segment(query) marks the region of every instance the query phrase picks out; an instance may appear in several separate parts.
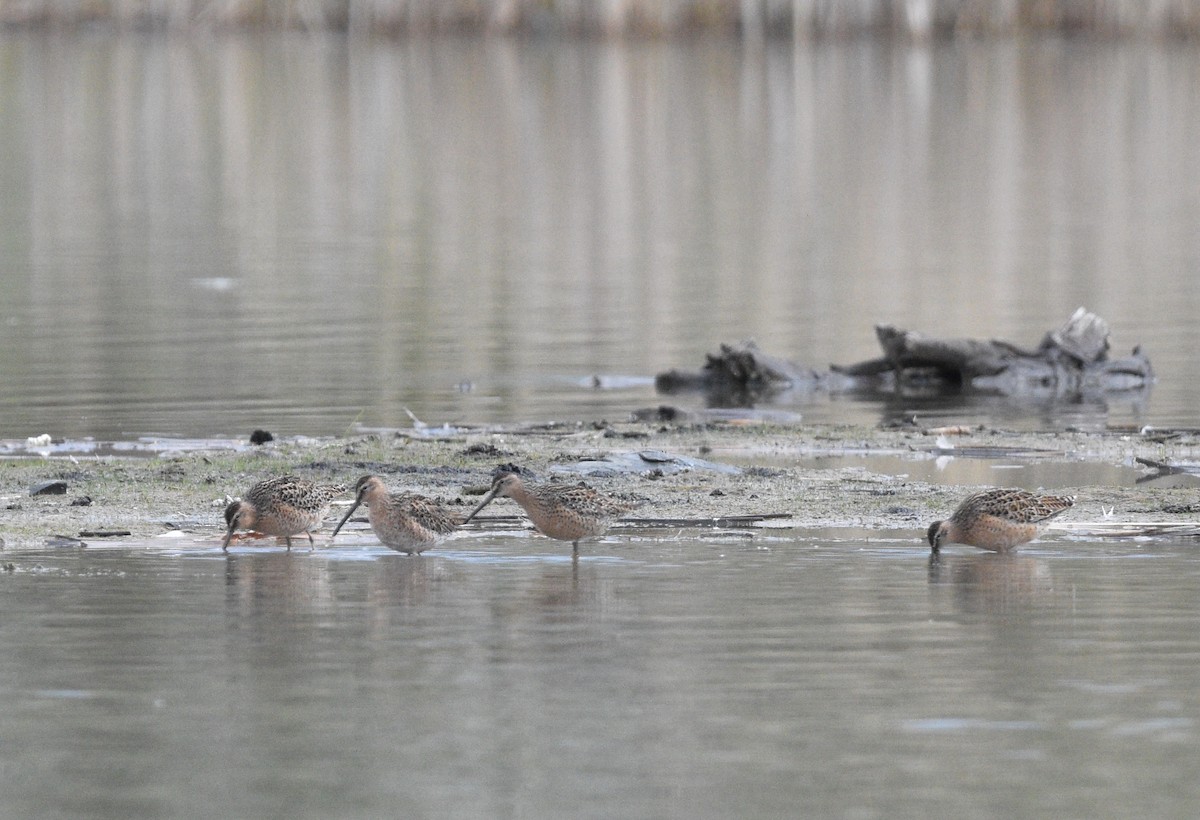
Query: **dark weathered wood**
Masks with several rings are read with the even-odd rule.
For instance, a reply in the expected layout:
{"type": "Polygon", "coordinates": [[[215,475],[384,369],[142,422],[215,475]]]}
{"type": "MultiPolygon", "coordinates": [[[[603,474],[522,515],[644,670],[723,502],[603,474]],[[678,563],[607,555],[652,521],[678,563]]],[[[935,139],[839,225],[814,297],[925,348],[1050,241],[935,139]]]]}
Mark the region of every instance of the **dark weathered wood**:
{"type": "Polygon", "coordinates": [[[739,407],[752,405],[756,401],[786,391],[805,392],[826,389],[831,374],[822,373],[774,355],[763,353],[751,340],[735,344],[721,344],[718,354],[708,354],[702,371],[685,371],[673,370],[656,375],[656,388],[660,393],[704,392],[714,407],[739,407]]]}
{"type": "Polygon", "coordinates": [[[656,386],[664,394],[694,389],[706,391],[719,406],[738,406],[788,390],[800,392],[820,390],[835,392],[894,389],[905,384],[933,388],[963,388],[1006,395],[1067,397],[1146,389],[1155,379],[1150,361],[1138,347],[1125,358],[1109,359],[1109,327],[1102,318],[1080,307],[1062,326],[1047,333],[1037,347],[1029,348],[1001,340],[935,337],[889,325],[876,326],[876,334],[883,356],[821,372],[760,351],[751,341],[736,345],[722,344],[718,353],[709,355],[700,372],[669,371],[656,377],[656,386]]]}
{"type": "Polygon", "coordinates": [[[1200,475],[1200,464],[1185,463],[1181,464],[1173,464],[1142,457],[1135,457],[1135,462],[1155,471],[1148,474],[1140,476],[1136,479],[1136,483],[1140,484],[1168,476],[1184,474],[1189,475],[1200,475]]]}
{"type": "Polygon", "coordinates": [[[651,528],[725,528],[754,526],[764,521],[790,519],[795,517],[795,513],[765,513],[761,514],[734,515],[705,518],[639,518],[627,517],[618,522],[617,526],[651,528]]]}
{"type": "Polygon", "coordinates": [[[1029,349],[1002,340],[940,339],[886,325],[876,327],[876,334],[884,353],[883,358],[844,367],[834,367],[835,371],[855,375],[890,371],[900,378],[913,373],[940,378],[951,383],[1018,393],[1023,388],[1042,388],[1059,385],[1068,391],[1091,388],[1103,391],[1128,389],[1153,381],[1153,372],[1148,359],[1136,347],[1130,358],[1109,360],[1109,328],[1101,317],[1080,308],[1062,326],[1048,333],[1037,348],[1029,349]]]}
{"type": "Polygon", "coordinates": [[[1080,307],[1062,327],[1050,333],[1042,343],[1041,349],[1057,349],[1071,356],[1084,365],[1105,360],[1109,349],[1109,329],[1106,322],[1098,316],[1080,307]]]}
{"type": "Polygon", "coordinates": [[[785,387],[805,383],[814,383],[821,379],[821,374],[811,369],[761,351],[752,340],[734,344],[721,344],[718,354],[707,354],[703,369],[699,372],[673,370],[656,375],[656,387],[663,392],[676,392],[682,390],[707,389],[723,386],[761,391],[768,390],[774,386],[785,387]]]}

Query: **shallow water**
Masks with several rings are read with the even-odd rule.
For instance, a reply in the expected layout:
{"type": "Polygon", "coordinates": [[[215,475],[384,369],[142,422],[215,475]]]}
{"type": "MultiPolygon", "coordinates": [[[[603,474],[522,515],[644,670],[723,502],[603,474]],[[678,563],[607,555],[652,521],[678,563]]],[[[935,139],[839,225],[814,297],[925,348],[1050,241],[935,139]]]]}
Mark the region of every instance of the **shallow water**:
{"type": "Polygon", "coordinates": [[[584,545],[575,563],[558,543],[525,534],[462,537],[423,557],[407,558],[355,540],[314,552],[242,545],[222,557],[213,538],[8,554],[14,570],[1,575],[8,641],[0,666],[6,696],[0,762],[6,772],[5,813],[14,816],[626,816],[1093,816],[1192,816],[1200,807],[1193,762],[1200,748],[1198,681],[1200,561],[1194,542],[1096,543],[1049,538],[1010,559],[955,550],[934,567],[912,534],[877,533],[869,539],[836,531],[644,537],[634,530],[584,545]]]}
{"type": "MultiPolygon", "coordinates": [[[[644,405],[703,401],[655,395],[648,377],[672,367],[696,367],[719,342],[755,336],[764,348],[819,366],[874,356],[873,323],[1033,343],[1083,303],[1110,321],[1118,354],[1144,342],[1161,378],[1150,395],[1059,405],[881,396],[789,398],[807,422],[903,418],[1044,428],[1200,424],[1197,349],[1200,91],[1194,47],[1045,40],[904,47],[868,42],[750,48],[722,42],[610,44],[448,40],[356,43],[335,37],[1,36],[0,41],[0,386],[0,451],[27,457],[26,437],[48,432],[64,458],[239,447],[254,427],[301,436],[410,425],[406,408],[427,423],[619,418],[644,405]]],[[[517,531],[460,537],[428,556],[407,559],[347,534],[335,549],[218,548],[216,536],[4,552],[1,747],[3,816],[494,816],[1191,817],[1200,810],[1196,776],[1199,553],[1193,540],[1090,541],[1056,533],[1013,559],[954,551],[932,567],[918,532],[763,529],[743,532],[621,530],[570,559],[563,546],[517,531]]],[[[1132,465],[1074,463],[1050,456],[837,458],[797,452],[788,467],[862,469],[926,481],[1056,487],[1131,484],[1143,475],[1132,465]]],[[[712,458],[767,465],[776,456],[745,453],[712,458]]]]}
{"type": "MultiPolygon", "coordinates": [[[[1200,424],[1196,322],[1200,298],[1200,201],[1193,195],[1200,172],[1200,52],[1190,45],[1053,40],[901,46],[867,41],[749,48],[735,42],[607,43],[443,39],[365,42],[330,36],[5,35],[0,36],[0,181],[6,193],[0,206],[0,439],[39,435],[126,440],[145,434],[241,438],[260,426],[279,434],[322,435],[411,424],[406,408],[428,423],[617,418],[661,400],[648,379],[672,367],[696,368],[720,342],[755,337],[764,348],[820,368],[877,355],[872,325],[883,322],[951,336],[997,337],[1031,345],[1084,304],[1111,322],[1115,354],[1144,343],[1161,378],[1152,394],[1060,405],[909,397],[789,397],[807,420],[875,421],[919,414],[928,422],[992,421],[1014,427],[1200,424]]],[[[668,399],[696,407],[699,396],[668,399]]]]}

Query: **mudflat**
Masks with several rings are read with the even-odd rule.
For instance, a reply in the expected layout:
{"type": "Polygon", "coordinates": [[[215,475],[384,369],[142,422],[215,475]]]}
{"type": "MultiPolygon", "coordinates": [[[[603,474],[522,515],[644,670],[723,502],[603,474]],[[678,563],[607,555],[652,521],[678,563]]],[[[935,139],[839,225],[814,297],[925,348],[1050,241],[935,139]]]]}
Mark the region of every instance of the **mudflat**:
{"type": "MultiPolygon", "coordinates": [[[[892,429],[734,421],[711,423],[555,423],[482,428],[425,428],[346,437],[284,439],[260,445],[229,443],[229,447],[170,448],[151,455],[20,455],[0,459],[0,533],[6,550],[44,546],[54,538],[94,540],[112,536],[141,540],[181,531],[220,540],[224,505],[261,478],[287,473],[350,484],[367,472],[382,475],[391,488],[435,497],[466,514],[490,484],[491,471],[500,464],[517,464],[535,480],[584,482],[608,494],[642,502],[632,517],[647,524],[671,521],[678,527],[847,527],[911,532],[915,544],[930,521],[945,516],[971,490],[984,485],[915,480],[907,471],[876,469],[881,456],[927,464],[933,460],[1002,459],[1008,464],[1063,463],[1151,472],[1138,458],[1179,466],[1200,465],[1200,432],[1122,429],[1033,433],[990,428],[892,429]],[[65,494],[30,495],[31,488],[51,481],[67,483],[65,494]]],[[[1078,504],[1067,519],[1078,523],[1159,522],[1184,525],[1200,518],[1194,478],[1171,481],[1055,487],[1054,492],[1078,495],[1078,504]]],[[[518,509],[498,506],[491,512],[517,515],[518,509]]],[[[1004,484],[1007,474],[996,470],[994,485],[1004,484]]],[[[469,526],[487,528],[487,520],[469,526]]]]}

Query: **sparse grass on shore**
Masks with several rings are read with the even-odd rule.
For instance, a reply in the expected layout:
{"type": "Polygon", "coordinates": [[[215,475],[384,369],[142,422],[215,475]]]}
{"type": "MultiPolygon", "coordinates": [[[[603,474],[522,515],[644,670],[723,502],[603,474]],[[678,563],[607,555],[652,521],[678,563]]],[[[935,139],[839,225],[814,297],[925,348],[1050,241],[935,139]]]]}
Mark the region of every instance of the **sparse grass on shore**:
{"type": "MultiPolygon", "coordinates": [[[[10,458],[0,461],[0,533],[7,549],[40,546],[52,535],[76,537],[84,531],[127,530],[133,540],[153,538],[176,529],[220,538],[223,505],[262,477],[293,472],[315,479],[351,483],[363,473],[381,473],[391,486],[436,497],[466,512],[488,485],[491,470],[499,463],[518,463],[542,479],[576,481],[582,478],[605,491],[645,499],[639,517],[669,519],[788,514],[795,520],[789,526],[912,530],[915,544],[928,521],[954,507],[966,489],[873,471],[872,454],[930,460],[945,442],[921,431],[847,427],[718,424],[673,426],[630,423],[615,426],[568,424],[542,429],[471,431],[430,438],[402,434],[276,442],[248,451],[206,451],[137,458],[99,457],[10,458]],[[642,449],[742,466],[739,472],[698,469],[583,475],[568,472],[579,461],[642,449]],[[67,481],[66,495],[29,496],[29,486],[48,480],[67,481]],[[862,456],[862,465],[812,469],[812,458],[862,456]]],[[[1165,444],[1131,432],[1022,433],[981,429],[955,439],[952,446],[977,454],[994,449],[1011,462],[1028,458],[1105,466],[1131,464],[1133,457],[1200,463],[1200,436],[1180,435],[1165,444]]],[[[1191,522],[1194,489],[1148,485],[1135,487],[1091,486],[1059,489],[1081,496],[1073,517],[1082,520],[1191,522]]]]}

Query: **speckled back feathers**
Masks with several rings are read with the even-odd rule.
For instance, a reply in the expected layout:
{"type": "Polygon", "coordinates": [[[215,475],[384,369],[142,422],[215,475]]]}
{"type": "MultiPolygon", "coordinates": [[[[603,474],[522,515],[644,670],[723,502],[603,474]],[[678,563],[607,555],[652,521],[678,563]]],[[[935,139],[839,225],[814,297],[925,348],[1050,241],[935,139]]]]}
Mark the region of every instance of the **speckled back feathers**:
{"type": "Polygon", "coordinates": [[[605,495],[583,484],[565,485],[547,483],[527,484],[515,472],[502,472],[497,475],[492,487],[483,500],[467,518],[469,520],[493,499],[502,496],[511,498],[523,508],[537,529],[548,537],[577,543],[580,539],[603,534],[617,520],[637,506],[605,495]]]}
{"type": "Polygon", "coordinates": [[[290,548],[290,536],[305,533],[319,525],[327,512],[332,499],[347,489],[343,484],[320,485],[293,475],[285,475],[261,481],[252,486],[243,498],[228,505],[224,513],[227,531],[223,549],[227,548],[234,531],[239,528],[252,529],[267,535],[283,536],[290,548]]]}
{"type": "Polygon", "coordinates": [[[254,485],[247,493],[244,499],[254,504],[260,513],[278,507],[287,506],[306,511],[317,511],[327,507],[334,497],[346,491],[347,487],[343,484],[319,484],[290,474],[261,481],[254,485]]]}
{"type": "Polygon", "coordinates": [[[461,519],[441,504],[423,495],[412,493],[400,493],[391,495],[381,502],[375,502],[385,513],[389,512],[393,515],[404,515],[423,527],[438,535],[448,535],[456,530],[461,519]]]}
{"type": "Polygon", "coordinates": [[[1060,514],[1074,505],[1074,497],[1046,495],[1038,495],[1022,489],[996,488],[978,492],[965,499],[953,513],[952,518],[965,522],[984,515],[989,515],[1016,523],[1029,524],[1046,521],[1060,514]]]}
{"type": "Polygon", "coordinates": [[[997,488],[975,493],[963,501],[947,520],[933,522],[927,530],[927,538],[934,553],[938,552],[943,542],[957,542],[999,552],[1005,552],[1036,537],[1046,522],[1074,505],[1076,499],[1065,496],[1039,495],[1021,489],[997,488]]]}
{"type": "Polygon", "coordinates": [[[333,531],[335,536],[357,507],[364,502],[368,505],[368,520],[373,531],[385,546],[406,553],[419,553],[432,546],[457,529],[461,521],[456,514],[442,505],[422,495],[411,493],[391,493],[382,478],[376,475],[364,475],[355,483],[356,500],[333,531]]]}

